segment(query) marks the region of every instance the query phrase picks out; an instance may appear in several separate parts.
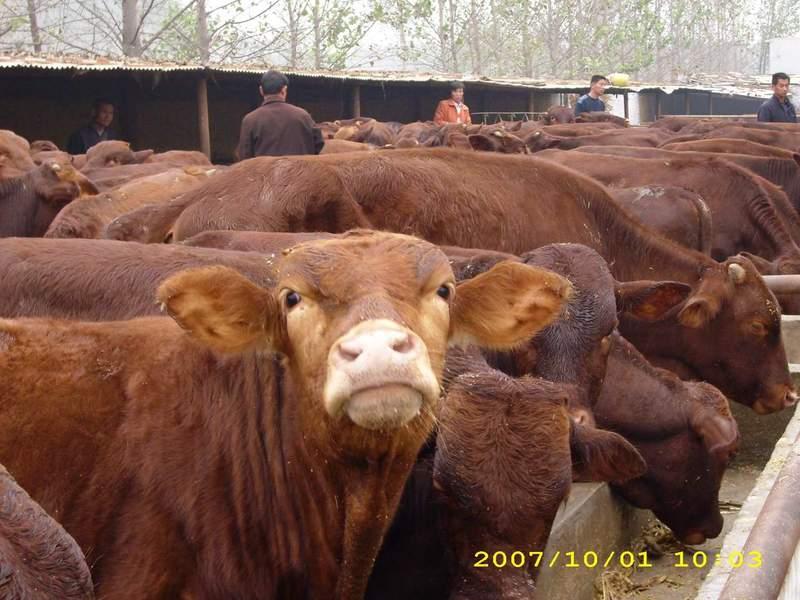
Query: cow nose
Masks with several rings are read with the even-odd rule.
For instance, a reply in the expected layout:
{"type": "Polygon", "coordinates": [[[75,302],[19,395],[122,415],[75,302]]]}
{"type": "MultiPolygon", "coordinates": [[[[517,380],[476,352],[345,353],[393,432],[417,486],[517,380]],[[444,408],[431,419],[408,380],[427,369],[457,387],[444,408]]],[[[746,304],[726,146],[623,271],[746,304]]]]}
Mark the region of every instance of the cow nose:
{"type": "Polygon", "coordinates": [[[693,530],[686,533],[681,541],[686,544],[691,545],[698,545],[702,544],[707,540],[706,535],[701,531],[697,530],[693,530]]]}
{"type": "Polygon", "coordinates": [[[340,342],[335,355],[342,363],[351,363],[356,361],[363,355],[374,355],[387,353],[401,355],[414,355],[418,349],[416,340],[405,331],[380,329],[369,331],[350,339],[340,342]]]}
{"type": "Polygon", "coordinates": [[[798,396],[796,392],[789,390],[786,395],[784,399],[784,407],[794,406],[798,401],[798,396]]]}

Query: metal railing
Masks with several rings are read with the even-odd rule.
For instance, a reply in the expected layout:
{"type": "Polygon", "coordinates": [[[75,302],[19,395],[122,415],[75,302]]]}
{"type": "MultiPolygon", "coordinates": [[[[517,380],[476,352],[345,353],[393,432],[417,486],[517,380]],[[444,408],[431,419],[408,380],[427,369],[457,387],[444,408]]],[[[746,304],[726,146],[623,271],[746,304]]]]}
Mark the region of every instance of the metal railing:
{"type": "Polygon", "coordinates": [[[541,120],[548,113],[544,112],[528,112],[524,111],[510,112],[486,111],[488,112],[472,112],[473,121],[481,120],[481,124],[491,124],[506,121],[514,121],[518,120],[529,121],[536,121],[541,120]],[[489,119],[494,116],[494,121],[489,122],[489,119]]]}

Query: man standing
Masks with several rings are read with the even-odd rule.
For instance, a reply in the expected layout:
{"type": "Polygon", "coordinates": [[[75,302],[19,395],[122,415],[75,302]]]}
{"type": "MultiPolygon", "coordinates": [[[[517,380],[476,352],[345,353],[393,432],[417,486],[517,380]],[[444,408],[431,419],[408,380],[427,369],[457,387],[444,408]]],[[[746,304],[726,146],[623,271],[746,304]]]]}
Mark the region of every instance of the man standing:
{"type": "Polygon", "coordinates": [[[238,158],[242,160],[258,156],[270,156],[319,154],[324,144],[321,133],[307,111],[286,102],[288,80],[286,76],[276,70],[270,70],[262,76],[259,89],[263,100],[261,106],[243,117],[238,148],[238,158]]]}
{"type": "Polygon", "coordinates": [[[772,82],[773,96],[762,104],[758,111],[757,120],[761,122],[780,122],[797,123],[797,119],[795,109],[788,99],[790,80],[788,74],[779,72],[772,75],[772,82]]]}
{"type": "Polygon", "coordinates": [[[464,85],[460,82],[452,82],[450,85],[451,89],[450,98],[442,100],[438,103],[433,120],[438,125],[442,125],[446,123],[472,124],[468,106],[463,103],[464,93],[464,85]]]}
{"type": "Polygon", "coordinates": [[[575,116],[585,112],[605,112],[606,108],[604,103],[600,98],[605,92],[605,90],[609,83],[608,79],[604,76],[600,75],[593,75],[591,79],[589,93],[584,95],[579,98],[575,106],[575,116]]]}
{"type": "Polygon", "coordinates": [[[92,116],[90,123],[70,135],[67,144],[67,152],[74,155],[85,154],[88,149],[102,141],[114,140],[118,139],[116,132],[110,127],[114,117],[114,106],[109,100],[103,99],[96,99],[93,105],[92,116]]]}

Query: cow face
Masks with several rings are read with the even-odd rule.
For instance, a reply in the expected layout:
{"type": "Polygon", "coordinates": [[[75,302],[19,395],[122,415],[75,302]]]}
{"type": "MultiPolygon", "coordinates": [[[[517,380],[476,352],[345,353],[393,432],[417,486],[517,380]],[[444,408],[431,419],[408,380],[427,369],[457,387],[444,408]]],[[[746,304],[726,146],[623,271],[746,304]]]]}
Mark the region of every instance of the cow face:
{"type": "Polygon", "coordinates": [[[469,343],[497,348],[515,346],[557,317],[571,289],[568,282],[554,273],[511,262],[500,264],[489,272],[457,286],[445,255],[432,244],[403,235],[358,231],[337,239],[308,242],[287,250],[278,265],[275,289],[260,289],[237,273],[220,267],[187,271],[168,280],[159,289],[159,298],[179,324],[204,343],[221,352],[239,352],[255,348],[270,349],[285,355],[291,378],[306,405],[302,411],[310,431],[329,431],[343,448],[354,442],[359,449],[382,438],[377,434],[415,423],[431,424],[448,343],[469,343]]]}
{"type": "Polygon", "coordinates": [[[630,479],[644,472],[645,464],[638,452],[619,435],[572,424],[567,411],[572,387],[529,377],[514,379],[493,370],[460,375],[449,389],[441,410],[437,449],[434,465],[434,487],[443,504],[446,534],[456,566],[452,598],[505,598],[528,597],[532,594],[534,572],[523,569],[474,568],[478,552],[505,551],[508,557],[516,550],[535,551],[544,549],[557,510],[569,492],[574,469],[588,480],[630,479]]]}
{"type": "Polygon", "coordinates": [[[724,262],[721,269],[704,277],[678,314],[678,321],[686,328],[689,339],[699,335],[716,340],[716,353],[712,356],[703,356],[695,347],[697,371],[701,378],[717,385],[729,396],[752,407],[759,415],[773,412],[794,404],[797,400],[786,366],[787,362],[781,338],[781,312],[776,298],[767,288],[751,262],[741,257],[734,257],[724,262]]]}
{"type": "Polygon", "coordinates": [[[468,139],[471,146],[474,150],[496,152],[510,154],[514,154],[518,153],[525,154],[529,153],[528,148],[522,140],[516,136],[501,129],[495,129],[489,133],[481,133],[468,135],[468,139]]]}
{"type": "Polygon", "coordinates": [[[62,206],[83,195],[94,195],[100,193],[93,183],[82,174],[71,166],[52,162],[41,166],[33,172],[34,186],[38,196],[51,206],[62,206]]]}
{"type": "Polygon", "coordinates": [[[561,139],[552,136],[542,131],[533,131],[525,137],[524,142],[530,153],[533,153],[551,148],[557,147],[561,141],[561,139]]]}
{"type": "Polygon", "coordinates": [[[692,288],[680,283],[670,283],[676,289],[661,296],[651,315],[648,302],[638,310],[623,310],[621,315],[622,329],[627,338],[648,355],[660,356],[659,341],[669,339],[669,345],[681,347],[679,356],[667,357],[693,366],[692,376],[712,383],[730,398],[752,407],[759,414],[770,413],[795,404],[797,400],[790,377],[781,337],[780,307],[751,262],[742,256],[729,258],[723,264],[705,267],[700,281],[692,288]],[[651,330],[644,337],[640,328],[630,317],[651,322],[651,330]],[[714,353],[708,353],[707,339],[715,340],[714,353]],[[686,291],[685,301],[681,301],[680,286],[686,291]],[[673,308],[664,312],[673,303],[673,308]]]}

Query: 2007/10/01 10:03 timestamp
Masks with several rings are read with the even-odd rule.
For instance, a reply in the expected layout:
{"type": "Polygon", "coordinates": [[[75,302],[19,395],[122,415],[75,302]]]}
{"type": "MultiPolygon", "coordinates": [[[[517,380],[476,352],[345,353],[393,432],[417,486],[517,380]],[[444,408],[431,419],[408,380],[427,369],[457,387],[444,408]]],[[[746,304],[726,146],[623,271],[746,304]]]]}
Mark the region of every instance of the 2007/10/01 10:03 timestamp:
{"type": "MultiPolygon", "coordinates": [[[[508,553],[504,551],[476,551],[474,557],[473,568],[512,568],[545,567],[554,568],[558,567],[569,568],[606,568],[619,565],[624,568],[650,568],[654,566],[646,552],[638,552],[626,551],[619,553],[612,551],[605,557],[594,551],[577,552],[571,551],[564,552],[556,551],[550,558],[545,558],[543,551],[515,551],[508,553]]],[[[735,551],[724,557],[719,552],[707,553],[703,551],[689,552],[673,552],[674,559],[672,566],[676,568],[693,568],[702,569],[708,566],[724,564],[732,568],[759,568],[763,565],[762,554],[757,551],[743,552],[735,551]]]]}

